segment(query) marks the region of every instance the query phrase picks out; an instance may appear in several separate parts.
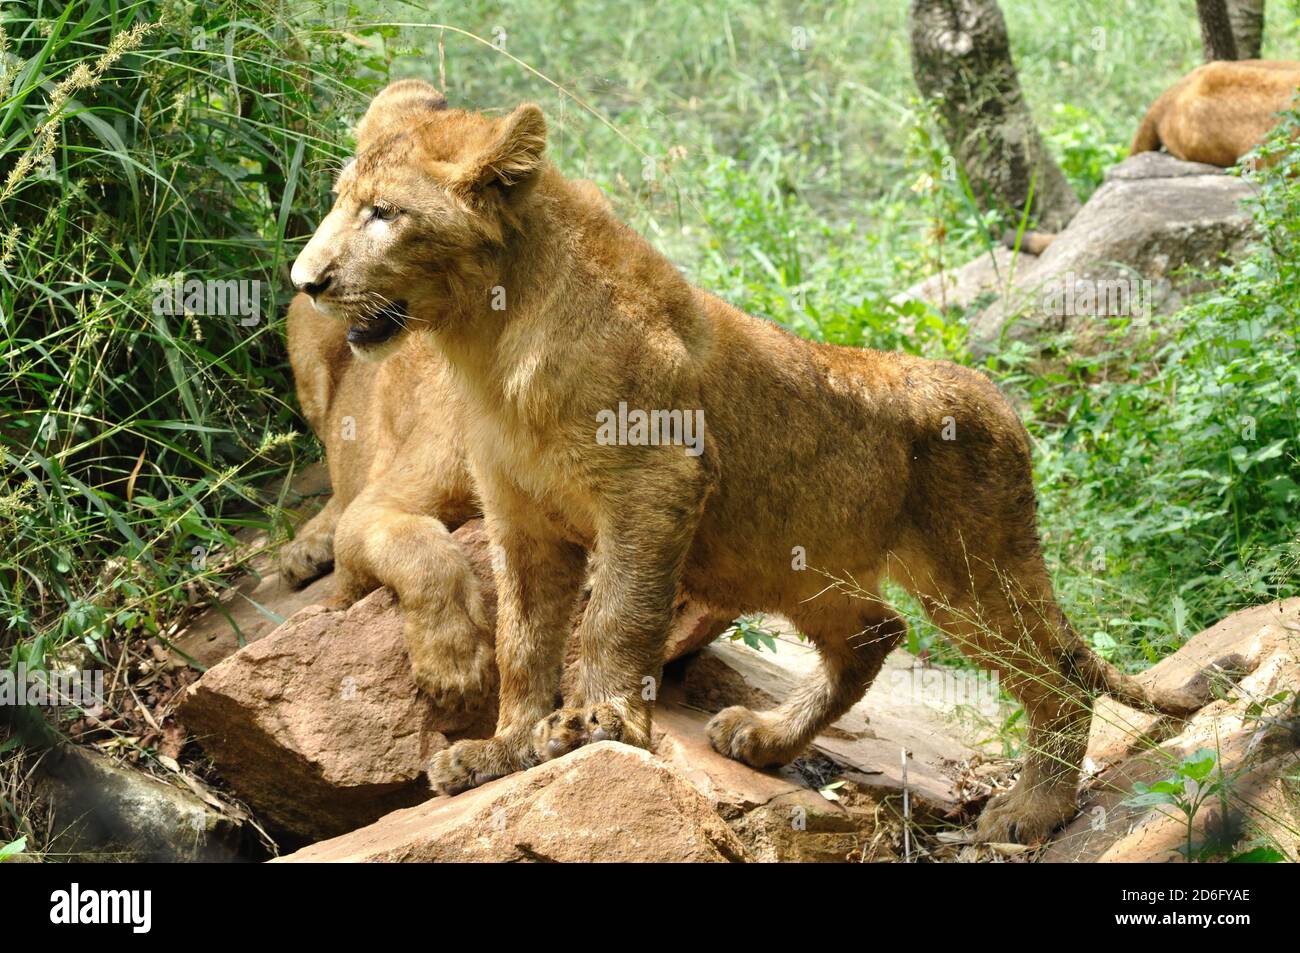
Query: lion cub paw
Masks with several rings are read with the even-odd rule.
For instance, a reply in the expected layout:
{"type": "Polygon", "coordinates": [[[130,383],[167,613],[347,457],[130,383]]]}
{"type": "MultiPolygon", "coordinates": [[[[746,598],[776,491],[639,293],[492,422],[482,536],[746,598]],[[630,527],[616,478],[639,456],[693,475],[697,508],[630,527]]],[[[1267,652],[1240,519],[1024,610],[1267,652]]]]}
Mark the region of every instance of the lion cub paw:
{"type": "Polygon", "coordinates": [[[1048,790],[1027,790],[1024,794],[1019,786],[991,800],[980,817],[976,827],[975,839],[981,842],[1035,844],[1043,842],[1059,827],[1074,816],[1077,810],[1073,793],[1059,793],[1048,790]]]}
{"type": "Polygon", "coordinates": [[[801,749],[790,745],[778,731],[777,726],[770,717],[762,713],[756,713],[742,706],[733,706],[716,713],[705,728],[714,751],[757,768],[765,768],[787,763],[795,758],[801,749]]]}
{"type": "Polygon", "coordinates": [[[459,741],[436,754],[430,762],[427,772],[430,787],[437,794],[454,795],[515,772],[532,766],[531,749],[508,738],[495,737],[483,740],[469,739],[459,741]]]}
{"type": "Polygon", "coordinates": [[[624,740],[626,724],[622,716],[613,704],[599,703],[585,708],[561,708],[540,721],[534,728],[532,739],[533,751],[540,761],[545,761],[557,758],[586,744],[605,740],[618,741],[624,740]]]}
{"type": "Polygon", "coordinates": [[[486,645],[462,666],[446,662],[429,664],[425,661],[412,661],[412,676],[417,686],[439,709],[447,711],[470,711],[479,708],[490,695],[495,679],[492,648],[486,645]]]}
{"type": "Polygon", "coordinates": [[[298,537],[281,548],[277,560],[277,565],[282,581],[291,588],[298,589],[331,571],[334,563],[333,542],[332,536],[305,535],[298,537]]]}
{"type": "Polygon", "coordinates": [[[449,711],[472,710],[480,706],[490,694],[496,681],[493,646],[486,633],[475,626],[466,617],[463,631],[454,636],[444,630],[438,638],[427,638],[425,634],[408,632],[407,636],[412,675],[416,684],[439,708],[449,711]]]}

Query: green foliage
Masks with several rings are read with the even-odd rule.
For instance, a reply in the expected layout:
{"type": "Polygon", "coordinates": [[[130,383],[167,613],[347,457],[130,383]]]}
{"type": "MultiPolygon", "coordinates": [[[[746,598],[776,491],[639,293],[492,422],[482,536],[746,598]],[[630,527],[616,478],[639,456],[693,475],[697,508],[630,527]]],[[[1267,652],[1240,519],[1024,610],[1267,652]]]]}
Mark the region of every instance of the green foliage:
{"type": "Polygon", "coordinates": [[[1214,750],[1200,749],[1186,757],[1176,766],[1172,776],[1152,784],[1137,781],[1134,785],[1135,794],[1123,803],[1136,807],[1171,808],[1184,817],[1186,831],[1186,841],[1183,850],[1189,861],[1200,857],[1193,844],[1193,822],[1203,804],[1210,800],[1223,798],[1229,782],[1217,768],[1219,758],[1214,750]]]}
{"type": "Polygon", "coordinates": [[[1085,198],[1102,183],[1106,170],[1127,156],[1127,144],[1107,140],[1097,118],[1084,109],[1067,102],[1053,104],[1044,134],[1048,146],[1076,193],[1085,198]]]}
{"type": "Polygon", "coordinates": [[[1300,572],[1300,538],[1293,518],[1300,496],[1300,368],[1296,353],[1300,324],[1300,189],[1290,120],[1267,149],[1277,163],[1259,175],[1254,215],[1261,237],[1257,250],[1237,266],[1215,275],[1217,290],[1168,318],[1112,318],[1102,347],[1082,352],[1061,341],[1057,366],[1045,371],[1041,363],[1019,366],[1014,351],[996,368],[1006,388],[1022,394],[1032,409],[1030,427],[1037,440],[1037,468],[1044,532],[1072,618],[1102,654],[1117,661],[1149,664],[1231,610],[1296,593],[1300,572]]]}
{"type": "Polygon", "coordinates": [[[345,130],[386,64],[337,34],[306,30],[266,4],[228,0],[206,3],[29,0],[0,7],[0,350],[0,625],[6,645],[41,633],[54,642],[81,639],[92,651],[108,634],[156,633],[194,596],[209,590],[239,528],[274,520],[253,487],[287,466],[296,420],[285,400],[292,387],[274,321],[285,296],[282,278],[302,234],[326,202],[328,170],[345,152],[345,130]],[[177,277],[248,282],[256,309],[245,314],[159,314],[157,283],[177,277]]]}
{"type": "Polygon", "coordinates": [[[723,635],[733,641],[739,640],[752,649],[759,651],[765,648],[772,652],[776,652],[776,634],[764,624],[761,617],[749,616],[743,616],[723,635]]]}
{"type": "Polygon", "coordinates": [[[1258,846],[1231,857],[1227,862],[1232,863],[1278,863],[1287,861],[1285,855],[1275,848],[1267,846],[1258,846]]]}
{"type": "MultiPolygon", "coordinates": [[[[811,339],[968,361],[963,321],[890,299],[909,284],[987,250],[1006,223],[977,212],[944,144],[917,110],[906,43],[906,4],[873,1],[781,7],[730,0],[653,5],[597,4],[588,12],[532,0],[468,0],[443,8],[399,0],[317,3],[23,0],[0,5],[0,351],[0,644],[8,660],[49,655],[64,643],[163,631],[190,602],[210,596],[231,565],[235,531],[278,528],[279,510],[256,489],[286,472],[302,449],[277,323],[287,265],[326,203],[329,173],[347,152],[347,128],[388,75],[443,76],[454,104],[500,112],[525,99],[542,103],[550,126],[550,153],[567,174],[594,177],[623,216],[706,287],[811,339]],[[174,276],[260,281],[261,321],[252,327],[223,316],[154,314],[152,282],[174,276]]],[[[1295,508],[1296,199],[1284,176],[1268,176],[1260,213],[1270,244],[1174,324],[1113,328],[1113,349],[1087,358],[1065,351],[1050,372],[1009,355],[990,371],[1022,400],[1037,446],[1044,531],[1068,609],[1104,652],[1121,663],[1146,663],[1237,605],[1293,591],[1298,545],[1283,516],[1295,508]]],[[[1039,0],[1004,6],[1022,85],[1049,146],[1082,197],[1126,146],[1137,117],[1164,86],[1200,61],[1196,31],[1181,0],[1094,0],[1068,5],[1039,0]]],[[[1270,56],[1294,56],[1295,22],[1270,22],[1270,56]]],[[[918,625],[911,646],[942,652],[931,629],[918,625]]]]}
{"type": "Polygon", "coordinates": [[[0,863],[11,860],[26,850],[27,846],[27,841],[26,837],[21,837],[16,840],[2,845],[0,845],[0,863]]]}

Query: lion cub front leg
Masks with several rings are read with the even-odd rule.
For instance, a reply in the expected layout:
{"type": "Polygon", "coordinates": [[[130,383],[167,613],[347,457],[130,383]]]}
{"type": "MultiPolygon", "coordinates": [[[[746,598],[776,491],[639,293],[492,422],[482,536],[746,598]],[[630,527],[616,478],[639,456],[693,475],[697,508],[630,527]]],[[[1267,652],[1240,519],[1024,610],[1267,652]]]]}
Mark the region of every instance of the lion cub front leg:
{"type": "Polygon", "coordinates": [[[598,535],[593,565],[591,597],[578,630],[580,651],[578,685],[569,705],[543,718],[533,730],[533,747],[538,760],[551,760],[585,744],[609,739],[649,749],[652,710],[663,668],[665,646],[685,558],[694,535],[699,509],[691,483],[686,483],[671,501],[659,505],[635,498],[633,490],[619,500],[619,518],[611,520],[607,532],[598,535]]]}
{"type": "Polygon", "coordinates": [[[402,612],[404,634],[415,683],[441,707],[450,710],[473,709],[490,693],[493,683],[491,635],[479,585],[466,554],[436,517],[406,511],[398,500],[390,499],[379,489],[366,491],[347,508],[336,532],[336,550],[339,573],[339,603],[345,605],[373,588],[372,582],[388,586],[395,592],[402,612]]]}
{"type": "Polygon", "coordinates": [[[531,737],[535,723],[552,709],[559,687],[565,642],[570,634],[585,569],[585,554],[581,548],[545,532],[504,525],[489,512],[489,531],[498,549],[496,564],[498,599],[496,658],[500,679],[498,721],[493,738],[462,740],[435,755],[427,769],[431,788],[439,794],[455,794],[536,763],[531,737]]]}

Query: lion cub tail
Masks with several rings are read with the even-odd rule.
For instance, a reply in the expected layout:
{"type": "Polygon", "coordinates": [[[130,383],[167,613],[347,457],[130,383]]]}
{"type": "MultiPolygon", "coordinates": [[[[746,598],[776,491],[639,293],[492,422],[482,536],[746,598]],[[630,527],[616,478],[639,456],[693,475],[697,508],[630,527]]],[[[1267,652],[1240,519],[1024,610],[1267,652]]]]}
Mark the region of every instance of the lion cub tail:
{"type": "Polygon", "coordinates": [[[1187,691],[1150,690],[1132,677],[1123,673],[1080,642],[1076,646],[1071,660],[1073,670],[1084,686],[1094,692],[1108,694],[1124,704],[1136,709],[1179,717],[1187,717],[1205,705],[1210,699],[1187,691]]]}
{"type": "Polygon", "coordinates": [[[1130,156],[1143,152],[1160,150],[1161,144],[1158,131],[1158,111],[1161,106],[1161,100],[1160,99],[1150,108],[1140,124],[1130,145],[1130,156]]]}

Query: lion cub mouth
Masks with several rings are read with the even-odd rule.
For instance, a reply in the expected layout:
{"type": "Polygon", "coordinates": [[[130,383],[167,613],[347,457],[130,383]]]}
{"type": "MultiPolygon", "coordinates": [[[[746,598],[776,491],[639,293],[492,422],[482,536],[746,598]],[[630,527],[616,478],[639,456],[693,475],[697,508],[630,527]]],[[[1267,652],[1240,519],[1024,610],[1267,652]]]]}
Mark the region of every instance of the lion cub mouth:
{"type": "Polygon", "coordinates": [[[381,344],[392,338],[404,325],[406,316],[404,302],[397,302],[386,306],[378,311],[350,325],[345,338],[350,344],[366,346],[381,344]]]}

